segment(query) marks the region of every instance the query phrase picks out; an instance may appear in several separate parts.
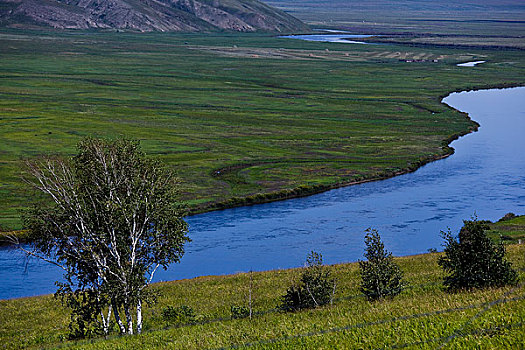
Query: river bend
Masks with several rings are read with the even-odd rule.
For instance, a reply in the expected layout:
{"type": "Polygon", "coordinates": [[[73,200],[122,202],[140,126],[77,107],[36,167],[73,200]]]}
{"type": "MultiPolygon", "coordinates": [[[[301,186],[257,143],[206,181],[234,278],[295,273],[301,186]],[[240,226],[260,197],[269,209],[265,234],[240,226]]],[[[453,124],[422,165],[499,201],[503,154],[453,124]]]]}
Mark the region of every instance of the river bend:
{"type": "MultiPolygon", "coordinates": [[[[189,217],[191,242],[181,263],[157,273],[155,281],[188,278],[205,275],[228,274],[241,271],[286,268],[300,266],[311,249],[321,252],[326,263],[350,262],[362,258],[364,230],[370,226],[379,230],[387,248],[396,255],[408,255],[426,252],[430,248],[441,249],[442,240],[439,232],[449,227],[456,232],[461,227],[463,219],[469,218],[475,213],[482,219],[496,220],[508,212],[525,214],[525,88],[454,93],[445,98],[443,102],[470,115],[475,120],[481,124],[479,131],[453,142],[456,153],[450,157],[426,165],[412,173],[385,180],[337,189],[313,196],[271,203],[212,212],[189,217]]],[[[0,299],[51,293],[55,291],[54,281],[60,277],[60,269],[33,259],[26,266],[19,252],[0,248],[0,299]]]]}

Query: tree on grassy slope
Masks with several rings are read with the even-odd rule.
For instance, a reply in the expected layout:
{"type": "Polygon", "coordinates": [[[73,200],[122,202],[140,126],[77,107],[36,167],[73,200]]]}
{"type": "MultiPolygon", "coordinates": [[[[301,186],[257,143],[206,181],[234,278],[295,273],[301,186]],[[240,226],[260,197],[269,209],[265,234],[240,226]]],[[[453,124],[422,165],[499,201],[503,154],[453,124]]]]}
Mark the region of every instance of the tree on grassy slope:
{"type": "Polygon", "coordinates": [[[515,283],[518,277],[517,272],[512,269],[510,262],[506,261],[504,257],[505,253],[505,249],[501,240],[497,245],[486,235],[485,231],[490,229],[486,222],[480,221],[474,218],[473,220],[465,220],[464,225],[459,232],[458,239],[449,232],[441,232],[446,242],[445,245],[444,255],[439,259],[438,264],[448,273],[443,282],[446,289],[451,291],[466,289],[501,286],[515,283]]]}
{"type": "Polygon", "coordinates": [[[370,228],[366,230],[365,241],[366,246],[364,255],[368,261],[359,261],[360,272],[362,281],[361,284],[361,291],[366,295],[369,300],[375,300],[387,297],[392,297],[400,293],[404,285],[402,281],[402,273],[399,267],[393,260],[392,254],[386,250],[377,230],[370,228]]]}
{"type": "Polygon", "coordinates": [[[307,308],[313,308],[331,303],[335,294],[336,280],[332,277],[330,272],[323,263],[321,254],[313,251],[307,255],[306,266],[303,271],[299,283],[291,285],[282,297],[281,309],[287,311],[294,311],[307,308]]]}
{"type": "Polygon", "coordinates": [[[190,239],[186,236],[187,227],[177,203],[177,182],[166,168],[157,161],[146,158],[137,142],[125,140],[112,141],[96,139],[85,139],[78,144],[78,155],[70,159],[46,158],[28,163],[28,182],[51,198],[51,204],[38,204],[26,214],[25,223],[30,232],[32,248],[27,253],[53,263],[64,269],[66,283],[60,285],[59,293],[67,297],[67,303],[82,321],[99,320],[105,333],[109,331],[109,322],[112,313],[122,333],[132,334],[134,330],[132,308],[136,309],[137,333],[142,331],[142,303],[147,297],[146,289],[159,267],[167,268],[168,264],[179,261],[184,252],[183,245],[190,239]],[[125,324],[119,315],[123,311],[125,315],[125,324]]]}

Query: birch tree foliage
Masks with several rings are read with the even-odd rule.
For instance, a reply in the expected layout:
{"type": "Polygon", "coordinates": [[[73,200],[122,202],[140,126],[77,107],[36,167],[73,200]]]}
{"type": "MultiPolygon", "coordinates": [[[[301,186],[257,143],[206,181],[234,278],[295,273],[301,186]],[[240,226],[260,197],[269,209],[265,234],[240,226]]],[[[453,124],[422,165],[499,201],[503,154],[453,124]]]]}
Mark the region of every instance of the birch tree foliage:
{"type": "Polygon", "coordinates": [[[169,264],[179,262],[184,252],[184,244],[189,241],[186,222],[182,218],[182,209],[177,203],[178,182],[162,164],[146,157],[141,150],[138,142],[126,140],[113,141],[87,138],[79,143],[77,155],[69,159],[45,158],[28,162],[26,181],[52,199],[44,204],[37,205],[25,215],[25,223],[30,232],[31,248],[27,253],[59,266],[64,270],[65,283],[59,285],[59,294],[68,296],[70,305],[89,305],[93,313],[99,313],[93,319],[100,324],[104,333],[108,333],[109,322],[112,314],[122,333],[134,333],[132,308],[136,310],[136,331],[140,333],[142,328],[142,303],[147,294],[146,289],[158,268],[166,269],[169,264]],[[75,295],[83,297],[84,303],[74,303],[75,295]],[[125,316],[125,322],[120,315],[123,311],[125,316]]]}
{"type": "Polygon", "coordinates": [[[359,260],[360,273],[361,277],[361,290],[366,297],[371,301],[373,301],[388,297],[393,297],[399,294],[406,285],[403,279],[403,274],[399,267],[394,261],[391,253],[386,250],[378,231],[369,227],[365,232],[365,251],[364,255],[367,260],[363,261],[359,260]]]}

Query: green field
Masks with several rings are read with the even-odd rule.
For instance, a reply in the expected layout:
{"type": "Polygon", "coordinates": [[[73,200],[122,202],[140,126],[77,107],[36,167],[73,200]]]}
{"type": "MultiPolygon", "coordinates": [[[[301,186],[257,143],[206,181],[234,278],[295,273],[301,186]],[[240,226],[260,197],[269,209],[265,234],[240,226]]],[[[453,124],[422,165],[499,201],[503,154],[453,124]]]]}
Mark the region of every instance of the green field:
{"type": "Polygon", "coordinates": [[[20,228],[19,213],[34,198],[19,178],[24,159],[48,153],[73,154],[76,143],[84,136],[139,138],[146,152],[165,161],[181,177],[183,199],[193,208],[209,208],[245,204],[305,194],[366,179],[380,178],[416,168],[420,164],[451,152],[445,145],[451,138],[475,128],[475,124],[459,113],[440,103],[441,97],[452,91],[486,87],[524,85],[525,58],[520,50],[462,49],[384,45],[358,45],[311,43],[258,34],[193,34],[89,32],[40,32],[1,30],[0,39],[0,225],[4,230],[20,228]],[[456,67],[457,62],[484,59],[486,64],[473,69],[456,67]],[[418,59],[426,62],[406,63],[406,59],[418,59]]]}
{"type": "Polygon", "coordinates": [[[215,277],[208,277],[155,284],[152,288],[162,293],[156,304],[145,309],[145,331],[142,335],[89,340],[77,342],[67,341],[68,312],[51,296],[47,296],[0,301],[0,349],[39,349],[58,348],[99,349],[213,349],[221,348],[310,349],[360,348],[365,349],[387,348],[435,349],[444,344],[443,349],[517,349],[525,343],[525,288],[523,284],[525,261],[525,245],[509,245],[507,253],[515,268],[520,269],[521,282],[519,286],[454,293],[444,292],[441,285],[442,271],[437,264],[440,252],[396,259],[410,286],[394,299],[370,303],[359,291],[358,263],[329,266],[337,281],[334,305],[292,313],[284,313],[277,310],[279,299],[294,278],[298,278],[299,269],[252,273],[253,318],[231,319],[230,306],[248,306],[250,274],[215,277]],[[194,308],[200,324],[167,324],[160,315],[167,306],[175,307],[185,305],[194,308]]]}

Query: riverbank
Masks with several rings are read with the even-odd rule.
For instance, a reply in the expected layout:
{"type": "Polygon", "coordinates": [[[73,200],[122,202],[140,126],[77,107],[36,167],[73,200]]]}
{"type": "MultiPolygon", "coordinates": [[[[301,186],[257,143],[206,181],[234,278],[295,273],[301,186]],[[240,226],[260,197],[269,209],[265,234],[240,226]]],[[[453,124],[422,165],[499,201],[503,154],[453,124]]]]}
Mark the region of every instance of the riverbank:
{"type": "MultiPolygon", "coordinates": [[[[397,176],[410,173],[431,162],[440,160],[450,156],[454,153],[454,149],[448,145],[459,138],[472,132],[477,131],[477,125],[466,132],[453,135],[445,140],[442,154],[425,157],[403,169],[387,170],[375,175],[367,176],[363,176],[363,179],[324,185],[301,185],[295,188],[282,190],[268,193],[260,193],[253,195],[242,197],[233,197],[223,201],[220,201],[187,207],[187,215],[192,215],[201,214],[217,210],[221,210],[253,205],[268,203],[290,199],[306,197],[339,188],[383,180],[397,176]]],[[[23,243],[28,241],[28,230],[14,230],[16,231],[0,232],[0,246],[5,245],[9,245],[13,240],[23,243]]]]}
{"type": "MultiPolygon", "coordinates": [[[[274,192],[266,193],[259,193],[255,195],[243,197],[233,197],[227,200],[208,203],[190,207],[188,211],[190,215],[205,213],[215,210],[220,210],[252,205],[261,204],[295,198],[299,198],[317,194],[343,187],[378,181],[413,172],[425,165],[431,162],[441,160],[454,154],[454,148],[450,146],[452,142],[464,136],[477,131],[480,125],[466,113],[458,110],[444,103],[443,99],[453,93],[476,91],[495,89],[504,89],[521,87],[521,84],[510,84],[504,83],[502,84],[475,86],[465,90],[456,89],[447,94],[441,95],[439,99],[441,103],[455,111],[464,115],[467,119],[473,123],[473,126],[464,131],[456,133],[443,140],[442,153],[425,157],[405,168],[391,171],[386,170],[382,173],[364,177],[363,179],[324,185],[304,185],[291,189],[286,189],[274,192]]],[[[224,168],[213,171],[215,175],[228,172],[232,168],[224,168]]],[[[244,168],[243,166],[235,166],[235,171],[244,168]]],[[[246,167],[257,165],[252,163],[245,166],[246,167]]]]}
{"type": "MultiPolygon", "coordinates": [[[[5,348],[16,349],[50,348],[95,349],[135,348],[168,349],[174,348],[197,349],[249,346],[260,348],[306,348],[335,347],[378,348],[393,346],[426,346],[434,348],[443,343],[461,348],[468,348],[481,343],[491,348],[516,347],[525,342],[525,311],[524,286],[471,291],[450,294],[443,291],[441,284],[443,273],[436,263],[441,253],[430,253],[394,259],[403,271],[408,287],[395,299],[369,303],[359,291],[358,263],[332,265],[327,267],[337,279],[337,288],[333,305],[294,313],[281,313],[276,308],[280,302],[280,297],[301,271],[294,269],[247,273],[224,276],[206,276],[193,279],[153,284],[152,290],[161,293],[156,304],[144,306],[144,333],[139,336],[101,338],[76,342],[67,340],[68,313],[52,295],[0,301],[0,342],[5,348]],[[162,310],[170,306],[176,308],[183,305],[192,309],[195,315],[193,321],[181,324],[168,322],[162,318],[162,310]],[[253,318],[232,318],[231,307],[249,307],[248,295],[252,296],[253,318]]],[[[525,245],[508,245],[508,258],[520,272],[521,279],[525,278],[525,245]]]]}

